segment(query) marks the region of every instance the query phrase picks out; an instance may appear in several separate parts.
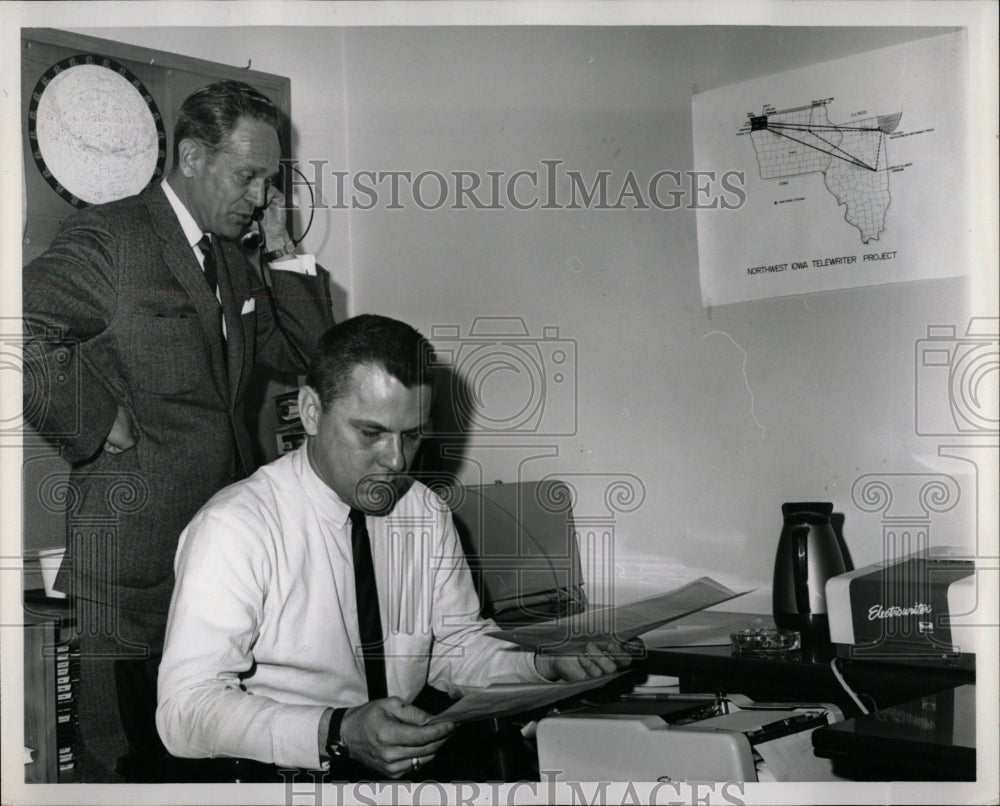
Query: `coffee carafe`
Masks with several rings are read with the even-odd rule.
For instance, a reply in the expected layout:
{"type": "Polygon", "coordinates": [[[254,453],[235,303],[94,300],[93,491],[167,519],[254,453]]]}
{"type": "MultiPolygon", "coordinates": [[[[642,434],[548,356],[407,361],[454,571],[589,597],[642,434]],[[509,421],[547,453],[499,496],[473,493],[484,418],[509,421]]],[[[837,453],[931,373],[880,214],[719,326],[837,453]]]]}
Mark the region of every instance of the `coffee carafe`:
{"type": "Polygon", "coordinates": [[[804,645],[829,643],[829,625],[825,589],[827,579],[854,569],[842,537],[834,528],[833,504],[829,502],[783,503],[782,510],[784,520],[776,555],[773,580],[773,616],[778,628],[800,630],[804,645]]]}

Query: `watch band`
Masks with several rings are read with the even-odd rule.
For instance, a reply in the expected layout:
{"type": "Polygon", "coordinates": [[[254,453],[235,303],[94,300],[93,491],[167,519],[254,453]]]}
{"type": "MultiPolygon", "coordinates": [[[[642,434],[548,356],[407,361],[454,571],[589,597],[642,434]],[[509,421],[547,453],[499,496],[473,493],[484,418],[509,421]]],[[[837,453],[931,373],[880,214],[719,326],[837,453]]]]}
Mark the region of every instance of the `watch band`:
{"type": "Polygon", "coordinates": [[[285,257],[295,254],[295,244],[290,241],[284,247],[275,250],[269,251],[264,254],[264,258],[266,262],[272,262],[284,257],[285,257]]]}
{"type": "Polygon", "coordinates": [[[341,735],[341,725],[345,714],[348,709],[344,707],[333,709],[329,725],[326,743],[326,751],[331,760],[340,759],[347,759],[349,756],[349,751],[341,735]]]}

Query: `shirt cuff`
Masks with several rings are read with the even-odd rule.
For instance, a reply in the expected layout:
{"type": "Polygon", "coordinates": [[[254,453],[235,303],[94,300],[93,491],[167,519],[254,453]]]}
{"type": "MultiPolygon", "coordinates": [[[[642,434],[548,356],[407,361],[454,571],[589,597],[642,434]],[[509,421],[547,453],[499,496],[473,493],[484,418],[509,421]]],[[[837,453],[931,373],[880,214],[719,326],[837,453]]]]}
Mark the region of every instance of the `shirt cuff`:
{"type": "Polygon", "coordinates": [[[318,735],[319,723],[327,706],[287,705],[282,708],[279,716],[273,724],[271,738],[274,763],[280,766],[298,767],[308,769],[322,769],[318,745],[318,735]]]}
{"type": "Polygon", "coordinates": [[[280,260],[269,262],[269,268],[273,270],[288,271],[309,276],[316,276],[316,264],[314,255],[291,255],[280,260]]]}
{"type": "Polygon", "coordinates": [[[530,651],[521,651],[519,654],[523,656],[527,667],[526,674],[534,677],[535,681],[541,683],[549,683],[558,682],[545,677],[539,672],[535,663],[535,653],[530,651]]]}

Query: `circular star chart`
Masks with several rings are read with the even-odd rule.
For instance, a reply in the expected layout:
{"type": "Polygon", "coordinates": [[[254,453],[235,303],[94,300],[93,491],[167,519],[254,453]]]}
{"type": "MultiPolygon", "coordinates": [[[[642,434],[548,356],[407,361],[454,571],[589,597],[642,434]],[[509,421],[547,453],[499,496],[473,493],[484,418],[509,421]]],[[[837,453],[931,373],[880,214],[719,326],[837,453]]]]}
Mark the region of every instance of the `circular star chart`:
{"type": "Polygon", "coordinates": [[[153,98],[138,79],[124,66],[106,57],[86,55],[69,57],[53,65],[39,79],[31,98],[28,117],[28,135],[35,163],[50,186],[69,203],[78,207],[110,201],[138,193],[150,182],[162,176],[166,151],[166,138],[162,119],[153,98]]]}

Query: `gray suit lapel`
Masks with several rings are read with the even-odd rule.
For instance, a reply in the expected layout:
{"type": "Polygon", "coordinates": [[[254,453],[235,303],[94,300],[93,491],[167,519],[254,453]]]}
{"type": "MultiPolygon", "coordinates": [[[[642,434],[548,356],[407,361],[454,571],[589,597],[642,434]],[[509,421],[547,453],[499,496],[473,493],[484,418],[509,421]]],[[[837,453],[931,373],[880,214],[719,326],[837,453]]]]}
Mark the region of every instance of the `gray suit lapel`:
{"type": "MultiPolygon", "coordinates": [[[[209,289],[202,270],[191,248],[188,244],[179,222],[162,189],[157,185],[146,190],[141,197],[148,208],[156,237],[160,240],[163,258],[166,265],[189,296],[205,333],[213,369],[212,374],[218,389],[224,399],[229,400],[229,385],[223,363],[222,349],[225,349],[219,323],[219,303],[209,289]]],[[[185,360],[184,356],[176,360],[185,360]]]]}

